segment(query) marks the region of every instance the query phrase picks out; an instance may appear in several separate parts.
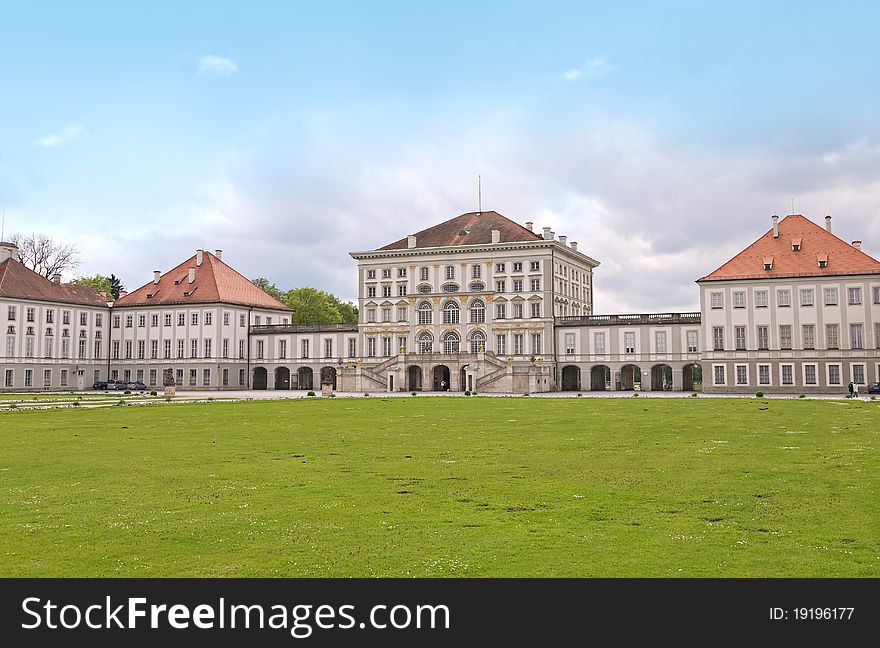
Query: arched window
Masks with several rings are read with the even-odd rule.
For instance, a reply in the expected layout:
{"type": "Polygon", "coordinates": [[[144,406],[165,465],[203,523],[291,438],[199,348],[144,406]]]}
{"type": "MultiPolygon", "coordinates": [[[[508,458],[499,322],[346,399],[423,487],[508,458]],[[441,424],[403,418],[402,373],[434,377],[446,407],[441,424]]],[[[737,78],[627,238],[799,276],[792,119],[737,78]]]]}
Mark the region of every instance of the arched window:
{"type": "Polygon", "coordinates": [[[481,300],[475,300],[471,303],[470,310],[470,323],[483,323],[486,321],[485,314],[485,303],[481,300]]]}
{"type": "Polygon", "coordinates": [[[455,332],[448,332],[443,336],[444,352],[446,354],[454,354],[459,352],[460,336],[455,332]]]}
{"type": "Polygon", "coordinates": [[[433,308],[431,303],[427,301],[424,301],[419,304],[418,309],[418,324],[432,324],[432,316],[433,308]]]}
{"type": "Polygon", "coordinates": [[[426,294],[431,293],[432,289],[431,285],[429,284],[422,284],[418,286],[418,292],[422,294],[426,294]]]}
{"type": "Polygon", "coordinates": [[[432,353],[433,337],[430,332],[422,332],[417,338],[418,348],[418,353],[423,354],[432,353]]]}
{"type": "Polygon", "coordinates": [[[447,301],[443,306],[443,324],[457,324],[460,320],[460,310],[457,303],[453,301],[447,301]]]}
{"type": "Polygon", "coordinates": [[[474,282],[470,284],[469,289],[472,292],[481,292],[485,290],[485,285],[481,282],[474,282]]]}
{"type": "Polygon", "coordinates": [[[482,347],[483,352],[485,349],[485,345],[486,337],[484,333],[480,331],[477,331],[472,334],[470,343],[471,353],[476,353],[480,352],[482,347]]]}

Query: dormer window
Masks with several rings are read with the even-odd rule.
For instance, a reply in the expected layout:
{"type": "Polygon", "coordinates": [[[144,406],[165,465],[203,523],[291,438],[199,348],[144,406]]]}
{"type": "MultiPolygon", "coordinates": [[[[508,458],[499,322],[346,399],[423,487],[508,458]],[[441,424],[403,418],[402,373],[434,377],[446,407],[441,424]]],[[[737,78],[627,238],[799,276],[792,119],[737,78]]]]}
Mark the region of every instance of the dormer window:
{"type": "Polygon", "coordinates": [[[819,254],[818,256],[817,254],[818,267],[821,268],[827,268],[828,260],[828,258],[827,254],[819,254]]]}
{"type": "Polygon", "coordinates": [[[791,248],[793,252],[799,252],[801,249],[802,239],[800,238],[792,238],[791,241],[791,248]]]}
{"type": "Polygon", "coordinates": [[[765,271],[769,271],[772,270],[773,262],[773,257],[764,257],[763,262],[763,267],[765,271]]]}

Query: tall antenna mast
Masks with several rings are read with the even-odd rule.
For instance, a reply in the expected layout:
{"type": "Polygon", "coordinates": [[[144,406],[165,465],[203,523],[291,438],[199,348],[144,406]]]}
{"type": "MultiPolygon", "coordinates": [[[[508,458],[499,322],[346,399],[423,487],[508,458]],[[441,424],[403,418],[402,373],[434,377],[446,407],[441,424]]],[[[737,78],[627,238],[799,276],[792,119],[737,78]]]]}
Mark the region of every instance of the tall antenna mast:
{"type": "Polygon", "coordinates": [[[481,188],[481,177],[482,176],[478,175],[478,213],[482,213],[481,188]]]}

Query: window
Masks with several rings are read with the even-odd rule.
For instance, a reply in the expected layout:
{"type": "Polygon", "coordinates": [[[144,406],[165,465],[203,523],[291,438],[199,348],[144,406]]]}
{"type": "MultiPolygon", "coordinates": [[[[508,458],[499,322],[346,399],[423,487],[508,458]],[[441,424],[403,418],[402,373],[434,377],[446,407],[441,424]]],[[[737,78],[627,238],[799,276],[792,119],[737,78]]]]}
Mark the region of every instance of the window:
{"type": "Polygon", "coordinates": [[[872,288],[873,296],[873,303],[876,304],[880,304],[880,286],[876,286],[872,288]]]}
{"type": "Polygon", "coordinates": [[[800,289],[800,295],[801,299],[800,302],[801,306],[814,306],[814,292],[812,288],[800,289]]]}
{"type": "Polygon", "coordinates": [[[151,314],[151,327],[158,327],[158,314],[151,314]]]}
{"type": "Polygon", "coordinates": [[[34,341],[33,337],[26,337],[25,342],[25,357],[30,358],[34,358],[34,341]]]}
{"type": "Polygon", "coordinates": [[[502,273],[506,272],[505,265],[505,263],[496,263],[495,266],[495,272],[498,273],[502,273]]]}
{"type": "Polygon", "coordinates": [[[734,326],[735,338],[735,350],[746,350],[746,326],[734,326]]]}
{"type": "Polygon", "coordinates": [[[532,302],[530,305],[530,314],[531,318],[541,318],[541,302],[532,302]]]}
{"type": "Polygon", "coordinates": [[[427,354],[432,353],[433,336],[428,332],[424,332],[418,335],[417,341],[418,349],[418,353],[423,354],[427,354]]]}
{"type": "Polygon", "coordinates": [[[179,313],[178,316],[177,326],[184,326],[185,324],[186,318],[186,314],[184,313],[179,313]]]}
{"type": "Polygon", "coordinates": [[[207,337],[204,341],[204,358],[212,358],[212,339],[207,337]]]}
{"type": "Polygon", "coordinates": [[[447,301],[443,306],[443,324],[455,324],[459,323],[459,305],[453,301],[447,301]]]}
{"type": "MultiPolygon", "coordinates": [[[[10,369],[6,369],[5,374],[4,387],[14,387],[14,370],[10,369]]],[[[12,319],[14,318],[9,318],[12,319]]]]}
{"type": "Polygon", "coordinates": [[[507,351],[507,338],[506,334],[497,334],[496,337],[496,354],[500,356],[502,355],[506,355],[507,351]]]}
{"type": "Polygon", "coordinates": [[[52,352],[53,342],[52,338],[46,338],[44,342],[44,358],[52,358],[52,352]]]}
{"type": "Polygon", "coordinates": [[[725,385],[725,365],[715,365],[713,368],[714,385],[725,385]]]}
{"type": "Polygon", "coordinates": [[[324,340],[324,358],[333,358],[333,338],[328,338],[324,340]]]}
{"type": "Polygon", "coordinates": [[[397,308],[398,314],[397,318],[398,322],[406,322],[408,318],[407,316],[408,314],[407,312],[408,310],[406,306],[401,306],[397,308]]]}
{"type": "Polygon", "coordinates": [[[407,277],[407,268],[403,267],[402,268],[398,268],[398,277],[402,277],[403,278],[407,277]]]}
{"type": "Polygon", "coordinates": [[[27,322],[34,322],[35,320],[35,309],[33,308],[27,308],[26,313],[26,318],[27,322]]]}
{"type": "Polygon", "coordinates": [[[388,285],[384,285],[383,287],[382,285],[382,292],[383,298],[390,298],[392,295],[392,287],[388,285]]]}
{"type": "Polygon", "coordinates": [[[485,342],[486,338],[484,333],[480,331],[475,331],[471,337],[470,346],[470,353],[479,353],[485,351],[485,342]]]}
{"type": "Polygon", "coordinates": [[[541,280],[539,279],[531,279],[530,283],[530,287],[532,292],[536,292],[541,290],[540,285],[541,287],[541,280]]]}
{"type": "Polygon", "coordinates": [[[757,348],[760,350],[765,350],[769,349],[768,328],[767,326],[757,326],[757,348]]]}
{"type": "Polygon", "coordinates": [[[540,271],[540,261],[531,261],[530,264],[530,270],[531,272],[535,272],[540,271]]]}
{"type": "Polygon", "coordinates": [[[817,368],[815,364],[804,364],[804,385],[817,385],[817,368]]]}
{"type": "Polygon", "coordinates": [[[370,298],[375,298],[376,296],[376,287],[374,286],[369,286],[367,289],[367,297],[370,298]]]}
{"type": "Polygon", "coordinates": [[[736,375],[736,385],[748,385],[748,367],[745,365],[736,365],[735,369],[736,375]]]}
{"type": "Polygon", "coordinates": [[[167,313],[165,314],[164,315],[164,326],[169,327],[172,325],[172,314],[168,313],[167,313]]]}
{"type": "Polygon", "coordinates": [[[815,349],[815,326],[811,324],[807,324],[802,326],[802,345],[804,349],[815,349]]]}
{"type": "Polygon", "coordinates": [[[745,308],[746,305],[745,294],[744,292],[734,292],[733,294],[734,308],[745,308]]]}
{"type": "Polygon", "coordinates": [[[542,352],[542,335],[537,333],[531,335],[531,351],[533,355],[540,355],[542,352]]]}
{"type": "Polygon", "coordinates": [[[211,371],[209,368],[205,368],[204,370],[203,368],[203,386],[210,386],[211,384],[211,371]]]}
{"type": "Polygon", "coordinates": [[[719,292],[713,292],[710,296],[710,303],[712,309],[723,309],[723,293],[719,292]]]}
{"type": "Polygon", "coordinates": [[[102,345],[100,340],[96,340],[94,343],[94,353],[93,355],[94,359],[101,359],[101,353],[102,345]]]}
{"type": "Polygon", "coordinates": [[[827,306],[831,306],[838,305],[838,293],[837,288],[825,288],[823,292],[824,292],[824,304],[827,306]]]}
{"type": "Polygon", "coordinates": [[[244,314],[240,314],[239,317],[239,327],[245,327],[246,323],[246,315],[244,314]]]}
{"type": "Polygon", "coordinates": [[[367,279],[375,279],[376,277],[376,271],[373,269],[369,270],[367,270],[367,279]]]}
{"type": "Polygon", "coordinates": [[[789,364],[782,364],[781,367],[781,381],[783,385],[794,385],[793,376],[793,365],[789,364]]]}
{"type": "Polygon", "coordinates": [[[520,302],[513,305],[514,311],[513,316],[514,318],[523,319],[523,307],[524,309],[523,303],[520,302]]]}
{"type": "Polygon", "coordinates": [[[152,340],[150,350],[150,359],[158,359],[158,340],[152,340]]]}
{"type": "Polygon", "coordinates": [[[197,358],[198,356],[198,339],[192,339],[191,342],[191,353],[190,357],[193,358],[197,358]]]}
{"type": "Polygon", "coordinates": [[[244,386],[245,384],[246,378],[245,373],[245,369],[239,369],[239,386],[244,386]]]}
{"type": "Polygon", "coordinates": [[[185,342],[183,339],[179,339],[178,341],[177,339],[177,358],[180,359],[184,358],[184,346],[185,342]]]}
{"type": "Polygon", "coordinates": [[[594,352],[599,355],[604,355],[606,351],[605,342],[605,332],[595,332],[594,335],[594,352]]]}
{"type": "Polygon", "coordinates": [[[880,322],[876,322],[874,326],[874,330],[875,348],[880,349],[880,322]]]}
{"type": "Polygon", "coordinates": [[[70,325],[70,311],[62,311],[62,323],[66,325],[70,325]]]}
{"type": "Polygon", "coordinates": [[[496,288],[496,292],[500,292],[501,293],[506,292],[506,280],[502,279],[503,280],[498,280],[495,282],[496,288]]]}
{"type": "Polygon", "coordinates": [[[860,287],[851,287],[847,289],[848,299],[848,305],[860,305],[862,302],[862,295],[860,287]]]}
{"type": "Polygon", "coordinates": [[[768,294],[766,290],[759,291],[755,291],[755,307],[760,308],[764,308],[768,306],[768,294]]]}
{"type": "Polygon", "coordinates": [[[840,365],[836,364],[830,364],[827,366],[828,378],[828,385],[840,385],[841,383],[840,365]]]}
{"type": "Polygon", "coordinates": [[[204,320],[204,324],[207,325],[212,325],[213,315],[211,311],[205,313],[204,320]]]}
{"type": "Polygon", "coordinates": [[[118,340],[114,340],[112,343],[111,355],[112,359],[117,360],[119,359],[120,348],[120,344],[118,340]]]}
{"type": "Polygon", "coordinates": [[[780,345],[780,349],[786,350],[790,350],[792,348],[792,344],[791,333],[792,329],[791,325],[779,325],[780,345]]]}
{"type": "Polygon", "coordinates": [[[137,359],[145,359],[145,340],[139,340],[137,348],[137,359]]]}
{"type": "Polygon", "coordinates": [[[163,345],[163,359],[171,359],[171,340],[165,339],[163,345]]]}
{"type": "Polygon", "coordinates": [[[256,359],[264,359],[264,340],[256,340],[256,353],[255,355],[256,359]]]}
{"type": "Polygon", "coordinates": [[[310,339],[301,339],[301,358],[305,359],[311,357],[309,356],[310,352],[310,339]]]}
{"type": "Polygon", "coordinates": [[[382,342],[382,357],[388,357],[392,355],[392,338],[387,336],[381,338],[382,342]]]}
{"type": "Polygon", "coordinates": [[[777,307],[791,307],[791,290],[778,290],[777,293],[777,307]]]}
{"type": "Polygon", "coordinates": [[[523,266],[522,262],[513,262],[513,272],[522,272],[523,266]]]}
{"type": "Polygon", "coordinates": [[[125,318],[125,328],[132,328],[133,326],[133,315],[126,315],[125,318]]]}
{"type": "MultiPolygon", "coordinates": [[[[16,306],[8,306],[7,309],[7,319],[10,320],[15,320],[16,318],[16,306]]],[[[10,386],[12,385],[8,385],[6,386],[10,386]]]]}
{"type": "Polygon", "coordinates": [[[138,327],[142,327],[141,328],[146,326],[146,315],[142,314],[138,316],[138,327]]]}
{"type": "Polygon", "coordinates": [[[386,323],[391,321],[391,311],[392,311],[391,307],[383,307],[382,310],[382,321],[386,323]]]}
{"type": "Polygon", "coordinates": [[[863,349],[863,324],[850,324],[850,340],[852,349],[863,349]]]}
{"type": "Polygon", "coordinates": [[[427,294],[431,292],[432,290],[431,286],[427,284],[423,284],[418,287],[418,292],[421,294],[427,294]]]}
{"type": "Polygon", "coordinates": [[[831,349],[839,349],[839,324],[826,324],[826,348],[831,349]]]}
{"type": "Polygon", "coordinates": [[[223,326],[229,326],[230,319],[230,315],[228,312],[224,312],[223,315],[223,326]]]}
{"type": "Polygon", "coordinates": [[[694,330],[688,330],[686,333],[687,353],[698,353],[698,331],[694,330]]]}
{"type": "Polygon", "coordinates": [[[865,364],[853,364],[852,367],[852,379],[854,383],[860,385],[865,384],[865,364]]]}
{"type": "Polygon", "coordinates": [[[47,310],[46,312],[46,316],[45,320],[47,324],[52,324],[54,321],[54,310],[47,310]]]}
{"type": "Polygon", "coordinates": [[[448,332],[442,337],[444,353],[447,354],[454,354],[459,352],[460,338],[456,332],[448,332]]]}
{"type": "Polygon", "coordinates": [[[663,354],[667,353],[667,333],[664,331],[655,331],[655,352],[659,354],[663,354]]]}
{"type": "Polygon", "coordinates": [[[481,300],[476,300],[471,304],[470,311],[470,323],[483,323],[486,321],[485,312],[485,303],[481,300]]]}
{"type": "Polygon", "coordinates": [[[196,386],[197,382],[197,370],[195,369],[190,369],[189,372],[189,383],[187,383],[191,386],[196,386]]]}
{"type": "Polygon", "coordinates": [[[176,369],[175,374],[175,384],[179,386],[183,385],[184,374],[184,370],[182,369],[176,369]]]}
{"type": "Polygon", "coordinates": [[[424,301],[419,304],[418,309],[418,324],[432,324],[432,307],[431,303],[427,301],[424,301]]]}
{"type": "Polygon", "coordinates": [[[517,293],[521,293],[523,290],[523,280],[521,279],[514,279],[513,282],[513,292],[517,293]]]}
{"type": "Polygon", "coordinates": [[[405,284],[402,284],[398,285],[398,296],[401,297],[405,297],[407,294],[407,287],[405,284]]]}
{"type": "Polygon", "coordinates": [[[472,267],[472,278],[477,279],[481,278],[481,265],[479,264],[473,264],[472,267]]]}
{"type": "Polygon", "coordinates": [[[445,268],[445,278],[448,279],[454,279],[455,275],[455,270],[454,266],[448,264],[445,268]]]}
{"type": "Polygon", "coordinates": [[[29,369],[25,369],[25,375],[24,386],[29,387],[33,387],[33,370],[29,369]]]}
{"type": "Polygon", "coordinates": [[[564,339],[564,346],[566,354],[570,355],[575,353],[575,333],[566,333],[564,339]]]}
{"type": "Polygon", "coordinates": [[[239,359],[244,359],[245,357],[245,344],[246,344],[245,340],[239,340],[239,359]]]}
{"type": "Polygon", "coordinates": [[[627,354],[631,354],[635,353],[635,332],[624,332],[624,352],[627,354]]]}
{"type": "Polygon", "coordinates": [[[724,342],[723,327],[717,326],[713,328],[713,350],[719,351],[724,350],[724,342]]]}
{"type": "Polygon", "coordinates": [[[496,309],[495,320],[502,320],[506,318],[506,304],[502,303],[498,303],[500,304],[496,304],[496,309]]]}
{"type": "Polygon", "coordinates": [[[348,338],[348,358],[356,357],[357,353],[357,349],[356,338],[348,338]]]}
{"type": "Polygon", "coordinates": [[[51,370],[49,369],[44,369],[43,376],[43,381],[44,387],[50,387],[51,385],[51,370]]]}
{"type": "Polygon", "coordinates": [[[758,366],[758,385],[770,385],[770,365],[762,364],[758,366]]]}

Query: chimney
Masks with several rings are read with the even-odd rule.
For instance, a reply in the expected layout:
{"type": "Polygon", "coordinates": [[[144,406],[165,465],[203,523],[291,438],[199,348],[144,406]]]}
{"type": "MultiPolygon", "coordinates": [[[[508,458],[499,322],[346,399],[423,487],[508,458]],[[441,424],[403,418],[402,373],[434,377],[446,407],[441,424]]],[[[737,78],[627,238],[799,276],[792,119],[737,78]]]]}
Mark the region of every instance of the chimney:
{"type": "Polygon", "coordinates": [[[550,240],[551,236],[551,228],[549,227],[544,227],[543,230],[543,239],[546,240],[550,240]]]}
{"type": "Polygon", "coordinates": [[[501,231],[496,229],[492,229],[491,232],[491,242],[494,243],[500,243],[501,241],[501,231]]]}
{"type": "Polygon", "coordinates": [[[221,249],[217,249],[216,248],[215,253],[216,258],[222,260],[222,254],[223,250],[221,249]]]}
{"type": "Polygon", "coordinates": [[[779,218],[777,214],[773,214],[771,218],[773,225],[773,237],[774,239],[778,238],[779,234],[778,227],[778,222],[779,218]]]}
{"type": "Polygon", "coordinates": [[[416,248],[417,246],[417,240],[415,235],[408,235],[407,238],[407,247],[410,248],[416,248]]]}
{"type": "Polygon", "coordinates": [[[577,245],[578,245],[576,241],[572,241],[570,244],[570,248],[573,250],[577,251],[577,245]]]}
{"type": "Polygon", "coordinates": [[[20,261],[19,251],[15,243],[8,242],[0,242],[0,263],[10,258],[16,261],[20,261]]]}
{"type": "Polygon", "coordinates": [[[61,275],[57,273],[56,273],[52,275],[51,280],[52,282],[56,283],[60,283],[61,281],[61,275]]]}
{"type": "Polygon", "coordinates": [[[830,215],[826,215],[825,218],[825,226],[826,230],[830,233],[832,232],[832,216],[830,215]]]}
{"type": "Polygon", "coordinates": [[[567,241],[567,236],[560,235],[559,238],[559,242],[564,246],[566,245],[567,241]]]}
{"type": "Polygon", "coordinates": [[[124,290],[122,290],[121,292],[120,290],[119,297],[120,299],[126,296],[127,296],[128,292],[124,290]]]}
{"type": "Polygon", "coordinates": [[[852,245],[855,249],[860,250],[862,241],[860,240],[854,240],[853,242],[852,240],[852,245]]]}
{"type": "Polygon", "coordinates": [[[556,236],[554,231],[551,231],[550,234],[550,240],[555,240],[556,236]]]}
{"type": "Polygon", "coordinates": [[[196,266],[201,266],[203,261],[203,250],[201,249],[197,249],[196,254],[196,266]]]}
{"type": "Polygon", "coordinates": [[[195,278],[196,269],[194,267],[190,267],[189,269],[188,267],[188,283],[191,284],[194,282],[195,278]]]}
{"type": "Polygon", "coordinates": [[[160,279],[161,272],[158,270],[154,270],[153,273],[154,274],[153,281],[154,284],[158,284],[160,279]]]}
{"type": "Polygon", "coordinates": [[[528,220],[525,224],[526,229],[530,230],[528,231],[533,231],[533,222],[529,221],[528,220]]]}

